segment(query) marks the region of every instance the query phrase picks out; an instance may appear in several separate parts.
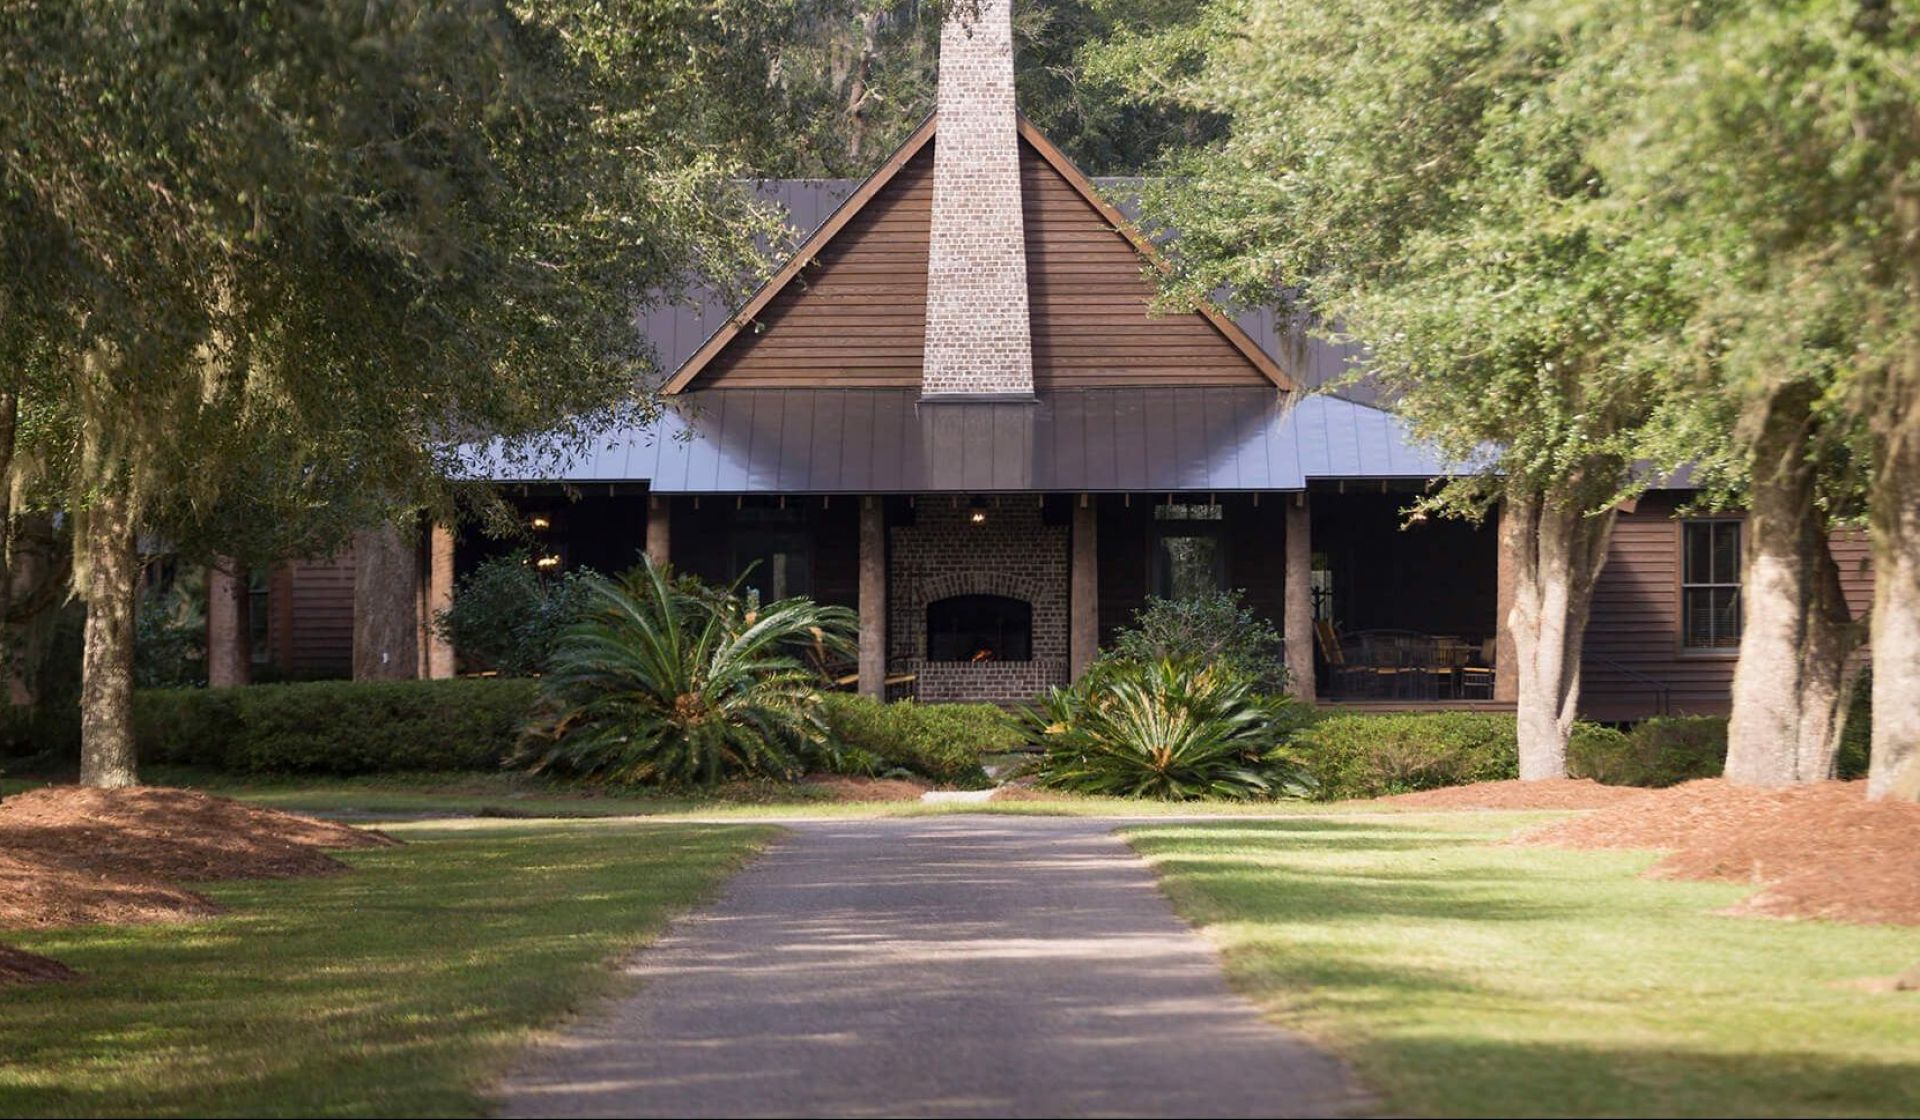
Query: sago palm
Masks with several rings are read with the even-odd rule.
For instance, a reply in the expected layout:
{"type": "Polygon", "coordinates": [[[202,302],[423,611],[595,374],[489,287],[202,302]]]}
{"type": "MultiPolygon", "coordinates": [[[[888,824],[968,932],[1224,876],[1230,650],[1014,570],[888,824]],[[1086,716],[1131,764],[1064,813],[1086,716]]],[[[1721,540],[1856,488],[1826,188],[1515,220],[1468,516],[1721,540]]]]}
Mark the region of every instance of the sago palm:
{"type": "Polygon", "coordinates": [[[737,587],[714,589],[647,562],[615,581],[595,577],[588,591],[589,616],[561,636],[519,756],[537,770],[556,770],[630,783],[709,784],[740,776],[792,777],[829,745],[820,713],[820,681],[808,658],[851,651],[856,618],[851,611],[798,597],[750,607],[737,587]]]}
{"type": "Polygon", "coordinates": [[[1032,772],[1043,785],[1089,794],[1182,800],[1211,797],[1249,798],[1301,792],[1305,774],[1283,751],[1278,734],[1284,700],[1259,696],[1245,679],[1224,668],[1180,660],[1116,661],[1103,663],[1071,688],[1051,690],[1027,717],[1031,740],[1044,752],[1032,772]]]}

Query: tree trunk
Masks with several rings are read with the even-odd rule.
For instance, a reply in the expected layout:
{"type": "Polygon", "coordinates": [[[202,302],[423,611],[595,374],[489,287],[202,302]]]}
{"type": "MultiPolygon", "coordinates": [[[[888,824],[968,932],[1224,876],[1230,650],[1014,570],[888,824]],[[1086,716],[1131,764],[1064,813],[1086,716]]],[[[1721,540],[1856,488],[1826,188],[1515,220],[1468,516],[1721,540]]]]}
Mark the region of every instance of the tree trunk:
{"type": "Polygon", "coordinates": [[[352,669],[354,680],[416,678],[419,666],[419,566],[416,546],[397,525],[387,524],[354,534],[354,622],[352,669]]]}
{"type": "Polygon", "coordinates": [[[132,708],[135,615],[138,585],[136,536],[126,493],[104,490],[79,520],[76,547],[84,550],[87,566],[85,581],[86,613],[82,664],[80,784],[100,788],[121,788],[137,784],[132,708]]]}
{"type": "MultiPolygon", "coordinates": [[[[1905,359],[1886,369],[1886,391],[1872,421],[1879,455],[1869,491],[1869,511],[1875,578],[1875,595],[1871,624],[1872,663],[1871,734],[1868,791],[1869,798],[1920,801],[1920,328],[1910,328],[1905,359]]],[[[1920,288],[1920,254],[1912,250],[1920,240],[1920,183],[1903,176],[1894,187],[1894,210],[1908,250],[1904,255],[1904,277],[1910,292],[1920,288]]]]}
{"type": "Polygon", "coordinates": [[[251,594],[249,574],[231,558],[216,558],[207,573],[206,637],[208,685],[212,688],[242,686],[250,683],[251,655],[251,594]]]}
{"type": "Polygon", "coordinates": [[[1875,582],[1875,595],[1871,623],[1872,671],[1872,725],[1868,795],[1873,798],[1920,800],[1920,341],[1903,385],[1897,372],[1879,422],[1882,454],[1869,495],[1875,582]]]}
{"type": "Polygon", "coordinates": [[[1588,515],[1573,501],[1547,494],[1510,494],[1501,524],[1501,546],[1511,559],[1514,592],[1508,620],[1517,660],[1517,725],[1520,778],[1527,780],[1565,778],[1567,744],[1578,709],[1582,647],[1595,582],[1604,563],[1615,514],[1588,515]]]}
{"type": "Polygon", "coordinates": [[[1848,664],[1856,639],[1830,548],[1828,518],[1817,502],[1817,470],[1807,454],[1814,426],[1812,386],[1794,385],[1774,393],[1757,406],[1749,517],[1746,523],[1743,589],[1744,624],[1733,686],[1726,778],[1738,785],[1777,786],[1830,778],[1844,723],[1850,684],[1848,664]]]}

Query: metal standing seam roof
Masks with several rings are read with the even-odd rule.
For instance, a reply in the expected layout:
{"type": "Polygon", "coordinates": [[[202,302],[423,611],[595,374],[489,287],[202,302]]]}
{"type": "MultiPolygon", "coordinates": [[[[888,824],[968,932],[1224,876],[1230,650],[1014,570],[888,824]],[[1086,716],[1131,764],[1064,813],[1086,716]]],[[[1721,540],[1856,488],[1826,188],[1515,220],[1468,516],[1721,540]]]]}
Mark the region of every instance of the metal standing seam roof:
{"type": "Polygon", "coordinates": [[[709,390],[682,395],[650,426],[608,433],[588,453],[517,466],[493,449],[472,457],[472,476],[501,482],[644,482],[657,494],[768,493],[1216,492],[1298,490],[1317,479],[1425,479],[1449,473],[1442,459],[1412,442],[1400,420],[1384,410],[1325,395],[1292,396],[1259,387],[1077,389],[1049,394],[1034,403],[1001,401],[927,402],[911,389],[709,390]]]}

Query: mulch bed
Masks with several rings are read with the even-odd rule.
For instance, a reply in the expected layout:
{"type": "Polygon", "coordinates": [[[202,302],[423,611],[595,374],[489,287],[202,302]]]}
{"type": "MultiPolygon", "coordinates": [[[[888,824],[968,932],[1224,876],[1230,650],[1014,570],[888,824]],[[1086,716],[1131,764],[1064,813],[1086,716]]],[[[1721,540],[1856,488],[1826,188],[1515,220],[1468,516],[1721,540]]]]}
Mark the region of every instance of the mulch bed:
{"type": "Polygon", "coordinates": [[[1562,810],[1571,809],[1598,809],[1633,801],[1647,796],[1651,791],[1636,788],[1604,785],[1587,779],[1529,781],[1507,780],[1439,788],[1350,803],[1354,805],[1401,809],[1562,810]]]}
{"type": "Polygon", "coordinates": [[[814,775],[802,779],[802,784],[825,795],[824,799],[839,802],[887,802],[918,801],[932,787],[924,783],[905,779],[867,778],[824,775],[814,775]]]}
{"type": "Polygon", "coordinates": [[[79,978],[77,974],[67,966],[55,960],[0,944],[0,987],[16,984],[65,981],[79,978]]]}
{"type": "MultiPolygon", "coordinates": [[[[189,920],[219,913],[220,907],[179,883],[251,878],[288,878],[332,874],[346,869],[325,850],[388,846],[398,842],[380,833],[252,806],[190,790],[141,788],[109,791],[74,787],[48,787],[0,800],[0,928],[37,929],[96,923],[129,924],[189,920]]],[[[66,967],[0,944],[0,983],[67,978],[50,971],[66,967]]]]}
{"type": "Polygon", "coordinates": [[[1555,823],[1516,837],[1514,843],[1580,848],[1647,848],[1671,851],[1647,872],[1651,877],[1755,884],[1761,888],[1728,911],[1747,915],[1920,925],[1920,804],[1865,800],[1865,782],[1829,782],[1776,789],[1742,788],[1714,778],[1647,792],[1582,817],[1555,823]]]}

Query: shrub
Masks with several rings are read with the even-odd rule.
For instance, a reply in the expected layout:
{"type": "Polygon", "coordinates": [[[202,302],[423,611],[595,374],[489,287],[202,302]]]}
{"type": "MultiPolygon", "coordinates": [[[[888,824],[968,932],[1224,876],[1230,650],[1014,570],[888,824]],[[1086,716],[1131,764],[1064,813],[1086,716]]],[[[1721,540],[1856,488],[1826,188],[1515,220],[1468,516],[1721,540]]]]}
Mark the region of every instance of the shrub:
{"type": "Polygon", "coordinates": [[[562,636],[540,686],[535,716],[518,759],[536,770],[555,770],[633,783],[710,784],[736,777],[792,777],[809,763],[834,765],[821,711],[820,674],[805,663],[809,649],[851,653],[856,623],[852,611],[796,597],[750,608],[733,587],[718,592],[647,562],[615,582],[588,576],[591,613],[562,636]]]}
{"type": "Polygon", "coordinates": [[[204,683],[206,679],[206,619],[202,603],[195,593],[199,588],[176,583],[167,593],[143,596],[135,618],[134,683],[139,688],[162,688],[187,686],[204,683]]]}
{"type": "Polygon", "coordinates": [[[825,697],[824,714],[830,739],[842,749],[843,765],[851,771],[873,774],[900,769],[940,782],[973,787],[985,786],[988,778],[980,762],[983,753],[1016,748],[1026,740],[1017,717],[991,704],[921,704],[909,701],[884,704],[863,696],[832,692],[825,697]]]}
{"type": "Polygon", "coordinates": [[[1128,626],[1118,631],[1104,659],[1143,663],[1189,660],[1205,665],[1223,665],[1251,680],[1263,692],[1280,692],[1286,685],[1283,645],[1280,635],[1241,601],[1242,592],[1234,590],[1196,598],[1166,599],[1150,596],[1128,626]]]}
{"type": "Polygon", "coordinates": [[[458,583],[451,607],[436,616],[435,626],[471,668],[490,669],[509,676],[525,676],[544,671],[563,632],[583,618],[588,605],[587,587],[594,574],[584,568],[558,577],[544,576],[533,567],[527,553],[520,552],[484,561],[458,583]]]}
{"type": "Polygon", "coordinates": [[[1869,768],[1872,720],[1871,687],[1871,668],[1866,668],[1859,673],[1853,683],[1845,724],[1835,760],[1835,776],[1844,780],[1853,780],[1867,777],[1869,768]]]}
{"type": "Polygon", "coordinates": [[[1727,718],[1714,716],[1664,717],[1643,720],[1626,733],[1595,728],[1576,734],[1569,748],[1568,765],[1570,775],[1622,786],[1664,787],[1695,779],[1717,777],[1724,771],[1727,748],[1727,718]]]}
{"type": "Polygon", "coordinates": [[[1294,748],[1316,782],[1316,796],[1326,800],[1370,797],[1483,781],[1517,777],[1516,721],[1512,715],[1452,712],[1427,713],[1340,713],[1326,716],[1301,729],[1294,737],[1294,748]]]}
{"type": "Polygon", "coordinates": [[[135,693],[134,731],[143,762],[206,766],[251,773],[314,773],[340,775],[409,770],[473,770],[497,768],[513,748],[535,693],[531,682],[481,678],[455,680],[363,682],[332,681],[222,689],[155,689],[135,693]]]}
{"type": "Polygon", "coordinates": [[[1101,663],[1070,688],[1052,688],[1026,717],[1029,740],[1043,750],[1032,772],[1041,785],[1086,794],[1190,800],[1204,797],[1251,798],[1306,792],[1305,775],[1285,750],[1276,731],[1287,698],[1260,696],[1246,678],[1224,665],[1203,665],[1194,660],[1116,661],[1101,663]]]}

